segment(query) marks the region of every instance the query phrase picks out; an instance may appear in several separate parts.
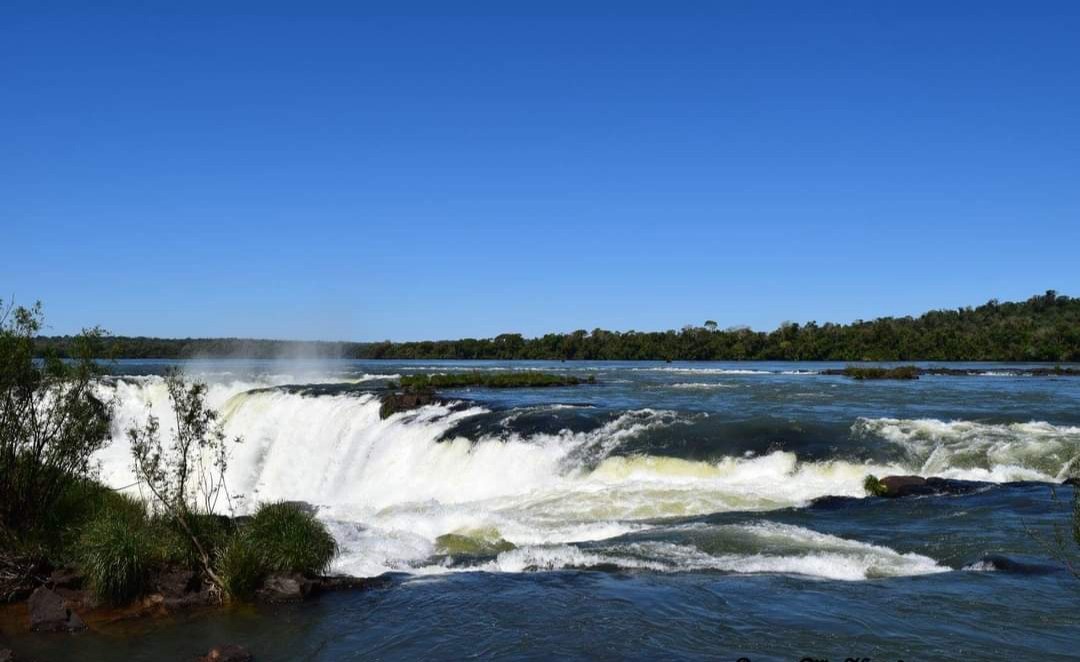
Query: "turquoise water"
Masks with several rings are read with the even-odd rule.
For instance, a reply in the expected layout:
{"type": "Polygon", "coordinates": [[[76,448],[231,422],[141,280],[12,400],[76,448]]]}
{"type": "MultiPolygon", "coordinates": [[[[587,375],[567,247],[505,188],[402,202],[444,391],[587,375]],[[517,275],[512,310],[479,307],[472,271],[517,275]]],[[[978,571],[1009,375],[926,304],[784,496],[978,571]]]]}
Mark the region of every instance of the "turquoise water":
{"type": "MultiPolygon", "coordinates": [[[[748,659],[1067,660],[1080,651],[1080,584],[1041,546],[1057,526],[1067,526],[1071,487],[1049,487],[1071,473],[1080,449],[1080,378],[1023,377],[1024,365],[972,365],[976,377],[926,377],[912,382],[859,382],[813,372],[840,364],[728,363],[319,362],[216,361],[185,364],[211,384],[210,399],[224,414],[229,432],[245,436],[234,457],[229,483],[251,503],[270,498],[300,498],[315,505],[343,548],[334,570],[354,575],[388,574],[388,589],[326,595],[311,604],[237,609],[108,627],[72,637],[5,632],[18,651],[42,660],[178,659],[227,641],[248,645],[260,660],[336,659],[748,659]],[[458,402],[378,420],[373,390],[402,374],[463,369],[564,371],[597,378],[597,385],[535,390],[464,390],[446,394],[458,402]],[[888,500],[860,498],[866,473],[915,473],[984,482],[966,494],[888,500]],[[510,551],[462,555],[439,545],[446,533],[513,544],[510,551]]],[[[168,362],[123,362],[117,366],[118,442],[101,455],[103,478],[120,486],[127,477],[120,432],[150,404],[162,407],[159,375],[168,362]]]]}

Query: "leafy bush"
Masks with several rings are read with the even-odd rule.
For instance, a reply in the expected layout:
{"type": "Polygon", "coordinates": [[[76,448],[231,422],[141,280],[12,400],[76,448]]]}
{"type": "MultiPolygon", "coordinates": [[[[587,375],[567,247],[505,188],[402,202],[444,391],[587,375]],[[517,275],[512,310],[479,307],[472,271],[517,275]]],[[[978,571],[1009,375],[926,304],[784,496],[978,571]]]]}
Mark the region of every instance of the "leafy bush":
{"type": "Polygon", "coordinates": [[[324,525],[316,519],[312,513],[299,504],[288,502],[262,504],[252,519],[243,529],[243,534],[262,557],[265,567],[270,572],[297,572],[310,575],[324,573],[337,553],[337,544],[324,525]]]}
{"type": "Polygon", "coordinates": [[[158,537],[143,505],[131,499],[123,498],[102,509],[88,522],[79,540],[80,565],[86,576],[91,590],[102,600],[115,604],[122,604],[141,594],[144,588],[149,570],[159,559],[158,537]]]}
{"type": "Polygon", "coordinates": [[[886,488],[876,476],[869,474],[864,480],[863,486],[867,494],[874,496],[884,496],[887,492],[886,488]]]}
{"type": "Polygon", "coordinates": [[[109,440],[112,405],[96,396],[94,387],[102,371],[95,361],[103,334],[100,330],[87,330],[72,340],[72,360],[64,361],[54,352],[44,351],[40,360],[35,358],[35,338],[43,327],[44,319],[40,303],[28,309],[0,303],[0,525],[22,535],[35,535],[46,528],[43,523],[69,482],[88,476],[92,455],[109,440]]]}

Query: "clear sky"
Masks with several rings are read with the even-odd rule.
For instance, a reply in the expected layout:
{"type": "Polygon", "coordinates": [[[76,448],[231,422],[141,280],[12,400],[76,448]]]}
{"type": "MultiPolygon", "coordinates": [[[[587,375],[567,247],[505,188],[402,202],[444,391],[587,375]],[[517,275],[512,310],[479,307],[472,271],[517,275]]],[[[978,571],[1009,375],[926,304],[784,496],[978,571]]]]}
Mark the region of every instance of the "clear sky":
{"type": "Polygon", "coordinates": [[[114,3],[0,2],[0,297],[43,301],[56,334],[98,323],[119,334],[350,339],[419,339],[603,328],[652,330],[705,321],[770,329],[783,320],[845,321],[1029,296],[1049,288],[1080,297],[1080,2],[769,2],[408,4],[228,2],[114,3]]]}

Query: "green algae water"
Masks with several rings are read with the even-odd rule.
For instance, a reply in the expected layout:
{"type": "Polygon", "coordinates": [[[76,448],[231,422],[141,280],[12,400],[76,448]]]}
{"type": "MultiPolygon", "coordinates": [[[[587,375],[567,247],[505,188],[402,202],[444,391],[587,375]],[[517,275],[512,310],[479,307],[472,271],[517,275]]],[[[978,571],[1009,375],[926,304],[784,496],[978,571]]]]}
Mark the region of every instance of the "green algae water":
{"type": "MultiPolygon", "coordinates": [[[[240,514],[260,500],[295,499],[313,504],[342,547],[333,570],[348,575],[390,577],[387,589],[330,594],[304,605],[244,607],[112,625],[74,636],[36,635],[5,624],[6,643],[33,660],[184,660],[220,643],[246,644],[259,660],[420,659],[678,659],[1067,660],[1080,652],[1080,583],[1040,544],[1069,522],[1072,487],[1055,486],[1080,467],[1080,377],[1026,376],[1031,366],[1015,364],[937,364],[971,370],[968,376],[928,375],[913,381],[857,381],[820,372],[843,364],[709,363],[341,361],[337,362],[214,361],[183,364],[210,384],[210,403],[221,411],[229,434],[245,438],[234,454],[228,479],[240,514]],[[449,401],[380,419],[377,389],[406,375],[456,372],[538,370],[596,381],[575,386],[513,389],[465,388],[441,392],[449,401]],[[862,482],[868,473],[939,476],[981,483],[967,493],[891,500],[864,498],[862,482]]],[[[123,430],[152,408],[162,413],[168,401],[160,375],[170,362],[120,362],[106,387],[119,405],[114,443],[99,454],[102,480],[119,487],[133,483],[123,430]]]]}

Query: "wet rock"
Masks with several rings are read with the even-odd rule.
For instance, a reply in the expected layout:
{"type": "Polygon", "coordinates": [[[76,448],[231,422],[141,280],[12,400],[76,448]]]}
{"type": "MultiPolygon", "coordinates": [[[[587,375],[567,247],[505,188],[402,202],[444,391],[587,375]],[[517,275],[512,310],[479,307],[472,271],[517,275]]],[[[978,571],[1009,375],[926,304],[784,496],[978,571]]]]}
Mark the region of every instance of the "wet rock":
{"type": "Polygon", "coordinates": [[[924,478],[917,476],[888,476],[880,479],[880,485],[883,491],[879,495],[888,498],[934,495],[955,494],[965,494],[992,485],[989,483],[932,477],[924,478]]]}
{"type": "Polygon", "coordinates": [[[245,647],[237,645],[224,645],[214,647],[204,656],[196,658],[196,662],[253,662],[254,656],[245,647]]]}
{"type": "Polygon", "coordinates": [[[926,479],[918,476],[886,476],[880,480],[880,484],[883,489],[881,496],[892,498],[914,494],[924,493],[927,487],[927,483],[926,479]]]}
{"type": "Polygon", "coordinates": [[[35,631],[78,631],[84,629],[85,625],[80,617],[67,606],[63,598],[51,589],[44,587],[38,587],[29,598],[28,607],[31,629],[35,631]]]}
{"type": "Polygon", "coordinates": [[[426,405],[444,402],[432,391],[404,391],[384,394],[381,399],[380,414],[381,419],[387,418],[393,414],[418,408],[426,405]]]}
{"type": "Polygon", "coordinates": [[[1071,477],[1064,480],[1061,484],[1063,485],[1076,487],[1080,486],[1080,477],[1071,477]]]}
{"type": "Polygon", "coordinates": [[[1028,575],[1040,575],[1049,574],[1059,571],[1059,568],[1051,565],[1021,562],[1000,554],[990,554],[974,563],[964,566],[963,570],[974,571],[989,571],[1028,575]]]}
{"type": "Polygon", "coordinates": [[[862,500],[854,497],[829,495],[815,498],[808,504],[812,508],[822,510],[830,510],[841,509],[857,503],[862,500]]]}
{"type": "Polygon", "coordinates": [[[366,590],[386,588],[392,584],[391,578],[386,576],[370,577],[326,576],[313,579],[313,592],[341,590],[366,590]]]}
{"type": "Polygon", "coordinates": [[[262,586],[257,592],[257,597],[263,601],[272,602],[290,602],[301,601],[310,595],[315,583],[299,573],[291,574],[274,574],[267,578],[262,586]]]}

